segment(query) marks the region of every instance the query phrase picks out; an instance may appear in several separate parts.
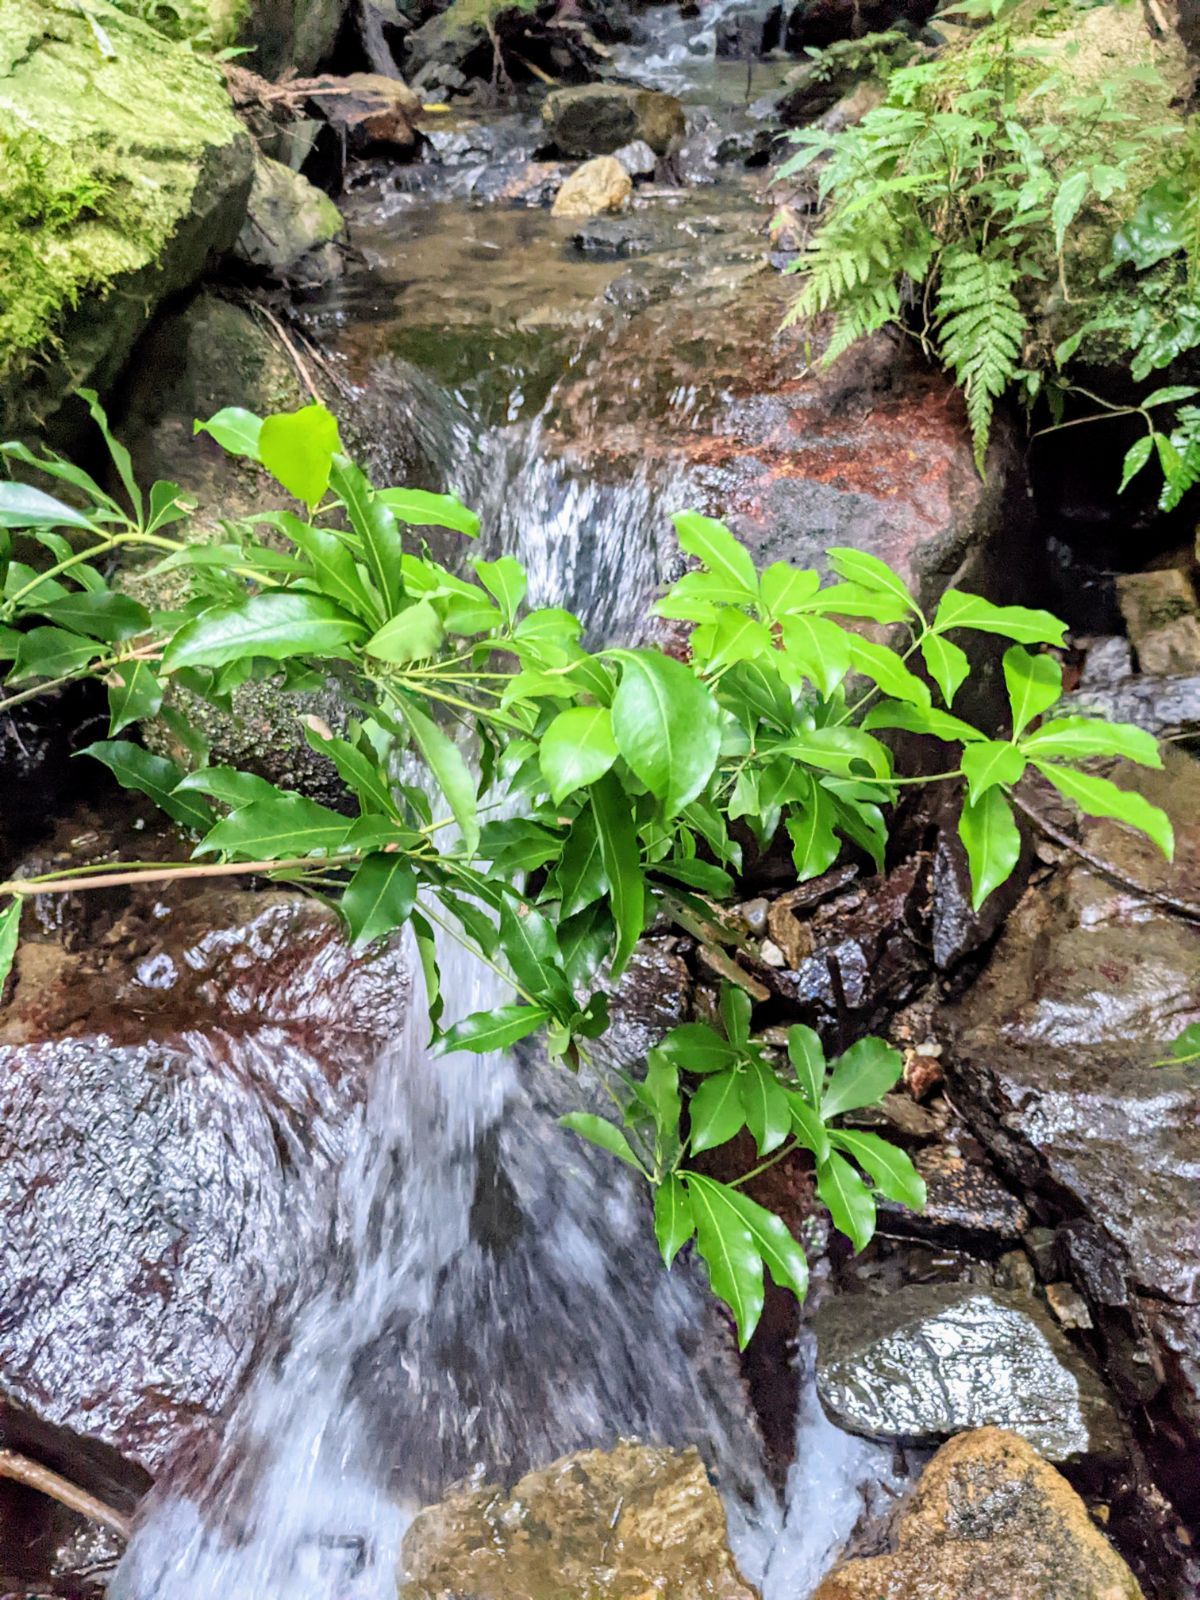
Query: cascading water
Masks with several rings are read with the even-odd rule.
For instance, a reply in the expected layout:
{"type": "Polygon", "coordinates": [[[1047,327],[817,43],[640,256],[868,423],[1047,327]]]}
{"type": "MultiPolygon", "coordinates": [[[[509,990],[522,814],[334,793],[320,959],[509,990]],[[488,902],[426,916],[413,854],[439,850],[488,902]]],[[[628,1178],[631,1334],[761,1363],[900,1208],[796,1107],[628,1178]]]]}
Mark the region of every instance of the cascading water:
{"type": "MultiPolygon", "coordinates": [[[[805,1386],[785,1494],[776,1494],[726,1331],[700,1276],[682,1261],[667,1275],[655,1252],[644,1190],[627,1170],[556,1126],[581,1084],[530,1049],[517,1059],[431,1058],[420,1003],[399,1021],[342,1172],[334,1218],[297,1183],[288,1248],[308,1253],[320,1287],[290,1313],[228,1424],[216,1462],[155,1501],[137,1531],[111,1590],[115,1600],[392,1600],[403,1533],[415,1509],[473,1471],[503,1483],[576,1448],[611,1445],[620,1435],[700,1448],[724,1496],[738,1561],[769,1600],[798,1600],[811,1590],[889,1469],[889,1453],[834,1430],[805,1386]]],[[[313,323],[354,376],[358,431],[413,457],[483,514],[487,555],[509,550],[529,568],[531,603],[575,609],[595,640],[637,632],[660,576],[657,531],[691,497],[682,471],[644,463],[607,483],[559,449],[552,398],[531,407],[516,375],[500,419],[483,426],[469,388],[454,394],[390,344],[396,297],[412,292],[414,255],[397,256],[390,287],[386,240],[438,229],[426,282],[460,285],[437,249],[478,247],[464,202],[449,225],[415,186],[380,202],[383,225],[358,237],[383,277],[343,285],[313,323]],[[397,442],[383,419],[403,417],[406,436],[397,442]]],[[[459,1015],[507,1000],[498,978],[452,943],[443,950],[443,990],[459,1015]]],[[[519,263],[497,292],[529,302],[519,263]]],[[[683,34],[660,41],[667,66],[687,50],[683,34]]],[[[525,222],[497,216],[520,247],[525,222]]]]}

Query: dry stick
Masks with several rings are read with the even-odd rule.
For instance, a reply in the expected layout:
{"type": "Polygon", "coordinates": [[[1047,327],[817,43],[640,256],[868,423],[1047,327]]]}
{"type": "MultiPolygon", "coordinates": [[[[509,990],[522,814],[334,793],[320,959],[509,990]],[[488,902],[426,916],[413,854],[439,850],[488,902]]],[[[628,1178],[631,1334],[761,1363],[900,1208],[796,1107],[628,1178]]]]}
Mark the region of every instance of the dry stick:
{"type": "Polygon", "coordinates": [[[10,1450],[0,1449],[0,1478],[7,1478],[32,1488],[88,1519],[108,1527],[128,1542],[132,1529],[132,1519],[41,1464],[10,1450]]]}
{"type": "Polygon", "coordinates": [[[321,403],[322,398],[299,352],[293,345],[283,325],[265,305],[255,302],[255,309],[271,325],[292,361],[301,380],[314,402],[321,403]]]}
{"type": "Polygon", "coordinates": [[[1010,797],[1017,808],[1041,831],[1054,842],[1074,854],[1103,875],[1141,897],[1162,905],[1182,917],[1200,922],[1200,904],[1178,898],[1138,882],[1124,874],[1112,863],[1086,849],[1013,792],[1010,797]]]}

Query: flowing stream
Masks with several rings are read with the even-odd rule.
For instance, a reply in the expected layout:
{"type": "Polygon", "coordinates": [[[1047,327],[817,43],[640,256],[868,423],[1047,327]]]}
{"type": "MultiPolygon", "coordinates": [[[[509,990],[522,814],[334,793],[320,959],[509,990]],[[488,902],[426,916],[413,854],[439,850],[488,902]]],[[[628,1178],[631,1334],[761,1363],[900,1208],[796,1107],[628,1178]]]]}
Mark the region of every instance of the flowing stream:
{"type": "MultiPolygon", "coordinates": [[[[159,1499],[135,1536],[115,1581],[114,1600],[391,1600],[402,1536],[414,1510],[472,1472],[507,1483],[569,1451],[626,1437],[699,1447],[724,1496],[739,1563],[770,1600],[798,1600],[812,1589],[889,1469],[887,1452],[833,1429],[804,1384],[785,1493],[775,1489],[728,1335],[699,1274],[682,1263],[667,1275],[655,1252],[644,1190],[624,1168],[556,1127],[578,1084],[537,1057],[432,1060],[419,1001],[385,1054],[341,1178],[334,1223],[299,1182],[289,1226],[318,1269],[319,1286],[290,1316],[228,1425],[219,1458],[184,1489],[159,1499]]],[[[457,490],[484,515],[486,553],[508,549],[529,567],[532,604],[561,604],[580,613],[594,639],[637,629],[659,577],[658,530],[689,499],[686,472],[648,462],[612,483],[585,472],[557,447],[555,393],[594,336],[585,313],[617,268],[581,263],[572,284],[559,282],[562,239],[546,221],[494,208],[482,223],[465,199],[479,173],[469,160],[436,174],[436,194],[417,181],[386,182],[351,206],[366,266],[312,311],[312,328],[349,373],[362,428],[400,456],[417,454],[429,479],[457,490]],[[497,326],[510,299],[528,310],[552,280],[560,314],[548,336],[535,315],[502,350],[500,397],[493,391],[497,326]],[[378,416],[405,417],[405,439],[384,438],[378,416]],[[498,238],[500,259],[481,288],[479,265],[498,238]]],[[[711,72],[711,23],[698,56],[687,24],[630,54],[626,66],[674,87],[689,60],[711,72]]],[[[444,950],[444,989],[455,1014],[498,1002],[498,979],[452,945],[444,950]]],[[[516,121],[501,142],[527,154],[535,138],[516,121]]],[[[806,1373],[812,1354],[803,1344],[794,1356],[806,1373]]]]}

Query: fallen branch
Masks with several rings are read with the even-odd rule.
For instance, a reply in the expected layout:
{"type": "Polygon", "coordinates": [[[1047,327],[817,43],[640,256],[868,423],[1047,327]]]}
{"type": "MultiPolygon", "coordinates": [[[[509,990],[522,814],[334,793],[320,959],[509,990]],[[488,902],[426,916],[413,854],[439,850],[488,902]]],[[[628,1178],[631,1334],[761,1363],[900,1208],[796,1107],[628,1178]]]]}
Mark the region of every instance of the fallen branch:
{"type": "Polygon", "coordinates": [[[1014,805],[1047,837],[1076,856],[1104,876],[1141,897],[1156,903],[1186,919],[1200,922],[1200,903],[1185,900],[1158,890],[1130,878],[1112,863],[1088,850],[1013,792],[1010,797],[1014,805]]]}
{"type": "Polygon", "coordinates": [[[30,1487],[89,1520],[106,1526],[128,1541],[132,1530],[132,1519],[45,1466],[11,1450],[0,1449],[0,1476],[30,1487]]]}

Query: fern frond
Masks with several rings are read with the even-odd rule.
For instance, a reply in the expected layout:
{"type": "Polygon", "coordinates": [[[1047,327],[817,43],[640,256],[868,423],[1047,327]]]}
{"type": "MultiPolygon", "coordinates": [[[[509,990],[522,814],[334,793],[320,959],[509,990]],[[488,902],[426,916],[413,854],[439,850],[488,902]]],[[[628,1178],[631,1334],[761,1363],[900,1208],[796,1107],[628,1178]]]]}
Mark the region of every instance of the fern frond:
{"type": "Polygon", "coordinates": [[[1020,366],[1022,347],[1029,326],[1013,290],[1018,275],[1011,260],[997,257],[985,258],[969,248],[957,248],[943,254],[936,309],[938,351],[964,392],[977,469],[983,473],[996,399],[1010,386],[1020,366]]]}

